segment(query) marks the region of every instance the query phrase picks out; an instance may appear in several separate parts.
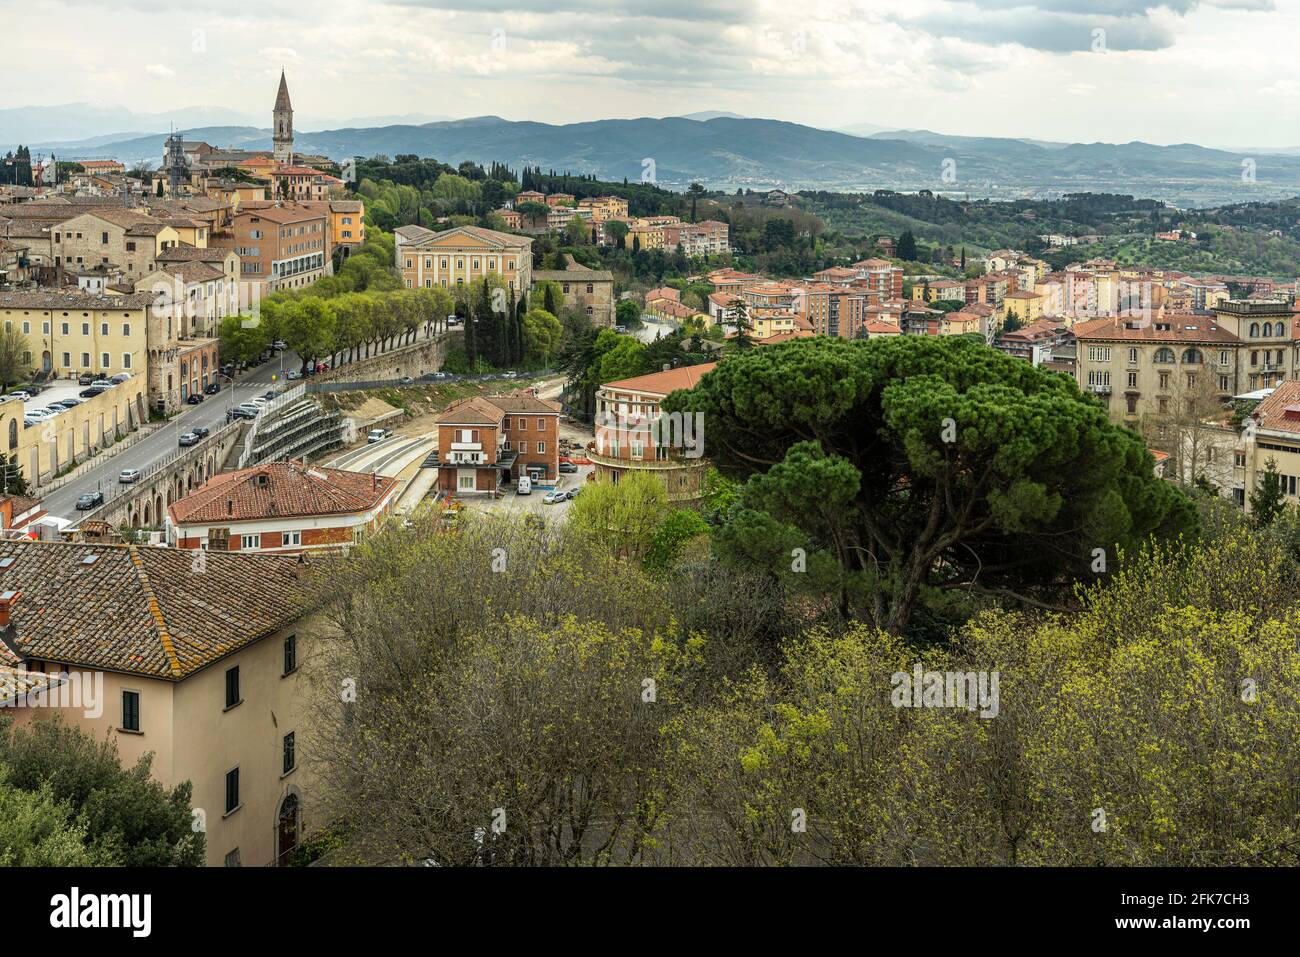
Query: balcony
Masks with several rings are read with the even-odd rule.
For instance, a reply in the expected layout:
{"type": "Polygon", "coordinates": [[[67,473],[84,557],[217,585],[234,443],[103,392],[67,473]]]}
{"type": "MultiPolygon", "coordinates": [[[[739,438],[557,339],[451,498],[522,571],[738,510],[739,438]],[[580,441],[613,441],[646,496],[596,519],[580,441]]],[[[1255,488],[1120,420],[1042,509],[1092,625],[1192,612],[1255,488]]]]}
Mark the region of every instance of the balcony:
{"type": "Polygon", "coordinates": [[[706,460],[702,458],[689,458],[676,454],[667,459],[647,458],[626,458],[598,453],[589,447],[586,451],[586,457],[596,464],[613,468],[659,470],[678,470],[703,466],[706,460]]]}
{"type": "Polygon", "coordinates": [[[1111,386],[1108,384],[1089,384],[1086,388],[1086,390],[1098,395],[1110,395],[1112,390],[1111,386]]]}

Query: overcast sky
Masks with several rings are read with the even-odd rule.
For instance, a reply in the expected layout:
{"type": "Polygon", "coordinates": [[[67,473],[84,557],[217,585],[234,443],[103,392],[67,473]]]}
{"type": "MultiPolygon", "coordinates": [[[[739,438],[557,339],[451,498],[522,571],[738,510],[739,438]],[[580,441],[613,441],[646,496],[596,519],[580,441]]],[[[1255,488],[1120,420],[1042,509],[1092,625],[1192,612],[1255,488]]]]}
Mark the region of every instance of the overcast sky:
{"type": "Polygon", "coordinates": [[[836,129],[858,123],[956,133],[1083,141],[1195,142],[1215,146],[1300,146],[1300,77],[1295,68],[1300,40],[1300,0],[729,0],[319,0],[284,3],[250,0],[0,0],[0,19],[8,35],[0,107],[93,101],[155,114],[198,104],[236,109],[268,123],[280,67],[286,67],[299,129],[323,128],[349,118],[404,114],[467,116],[487,114],[557,123],[718,109],[836,129]]]}

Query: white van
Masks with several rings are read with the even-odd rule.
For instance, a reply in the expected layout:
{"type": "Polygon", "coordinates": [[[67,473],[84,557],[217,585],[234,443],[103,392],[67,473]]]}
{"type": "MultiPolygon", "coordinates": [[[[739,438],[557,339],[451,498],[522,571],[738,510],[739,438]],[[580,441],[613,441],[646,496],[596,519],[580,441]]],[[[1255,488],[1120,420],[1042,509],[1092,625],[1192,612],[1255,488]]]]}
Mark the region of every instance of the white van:
{"type": "Polygon", "coordinates": [[[526,495],[531,494],[532,488],[532,483],[530,477],[526,475],[522,475],[517,479],[516,495],[526,495]]]}

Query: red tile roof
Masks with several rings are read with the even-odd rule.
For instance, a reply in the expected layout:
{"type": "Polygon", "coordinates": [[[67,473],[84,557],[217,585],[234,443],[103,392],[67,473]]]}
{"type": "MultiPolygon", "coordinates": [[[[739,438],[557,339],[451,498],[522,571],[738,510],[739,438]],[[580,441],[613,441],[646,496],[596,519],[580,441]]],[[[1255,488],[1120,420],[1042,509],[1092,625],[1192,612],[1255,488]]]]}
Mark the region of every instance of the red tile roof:
{"type": "Polygon", "coordinates": [[[247,555],[214,551],[205,552],[201,571],[196,568],[192,551],[157,547],[9,540],[0,541],[0,560],[13,559],[0,568],[0,590],[20,592],[12,617],[13,630],[0,645],[0,663],[14,664],[29,658],[173,680],[179,679],[256,640],[292,624],[303,613],[303,596],[298,579],[302,571],[297,556],[247,555]]]}
{"type": "Polygon", "coordinates": [[[215,476],[197,490],[169,506],[168,513],[175,524],[249,521],[273,518],[333,515],[353,515],[374,510],[397,485],[397,479],[369,474],[315,466],[308,467],[296,462],[274,462],[215,476]]]}
{"type": "Polygon", "coordinates": [[[698,365],[688,366],[606,383],[601,388],[632,392],[665,395],[677,390],[693,388],[703,376],[716,367],[717,363],[707,363],[698,365]]]}

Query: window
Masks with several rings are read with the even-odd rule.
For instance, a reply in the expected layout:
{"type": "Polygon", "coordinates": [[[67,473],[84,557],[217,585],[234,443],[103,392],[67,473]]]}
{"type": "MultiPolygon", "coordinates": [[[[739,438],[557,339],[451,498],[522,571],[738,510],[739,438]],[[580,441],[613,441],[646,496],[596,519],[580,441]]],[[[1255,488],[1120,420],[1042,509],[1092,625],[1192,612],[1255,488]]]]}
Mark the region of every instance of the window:
{"type": "Polygon", "coordinates": [[[90,354],[82,352],[81,357],[81,368],[89,368],[91,364],[90,359],[90,354]]]}
{"type": "Polygon", "coordinates": [[[62,366],[66,368],[71,365],[71,354],[65,351],[62,355],[62,366]]]}
{"type": "Polygon", "coordinates": [[[1173,350],[1168,348],[1162,348],[1157,350],[1154,356],[1154,363],[1171,364],[1175,362],[1175,356],[1173,350]]]}
{"type": "Polygon", "coordinates": [[[536,427],[538,431],[545,431],[545,419],[538,417],[536,427]]]}
{"type": "Polygon", "coordinates": [[[135,691],[124,691],[122,693],[122,717],[121,726],[123,730],[139,732],[140,728],[140,693],[135,691]]]}
{"type": "Polygon", "coordinates": [[[225,813],[230,814],[240,807],[239,786],[239,768],[237,767],[225,773],[225,813]]]}
{"type": "Polygon", "coordinates": [[[546,450],[545,442],[538,441],[536,445],[536,452],[539,454],[544,454],[546,450]]]}
{"type": "Polygon", "coordinates": [[[1111,351],[1109,347],[1094,347],[1089,347],[1088,354],[1089,361],[1096,362],[1109,362],[1111,358],[1111,351]]]}
{"type": "Polygon", "coordinates": [[[109,353],[105,352],[101,354],[101,368],[106,371],[110,368],[111,364],[109,353]]]}
{"type": "Polygon", "coordinates": [[[239,670],[239,666],[235,666],[225,671],[225,708],[229,709],[240,703],[239,670]]]}
{"type": "Polygon", "coordinates": [[[1130,389],[1137,389],[1137,372],[1129,372],[1127,376],[1127,387],[1130,389]]]}
{"type": "Polygon", "coordinates": [[[106,321],[101,324],[101,336],[109,336],[109,325],[106,321]]]}
{"type": "Polygon", "coordinates": [[[128,369],[132,366],[130,353],[124,353],[123,356],[122,366],[124,369],[128,369]]]}
{"type": "Polygon", "coordinates": [[[61,335],[69,335],[69,329],[70,331],[69,323],[63,322],[61,325],[61,335]]]}
{"type": "Polygon", "coordinates": [[[527,454],[528,450],[528,445],[527,441],[520,441],[518,450],[521,455],[527,454]]]}
{"type": "Polygon", "coordinates": [[[1229,377],[1225,375],[1219,375],[1219,391],[1226,392],[1229,390],[1229,377]]]}
{"type": "Polygon", "coordinates": [[[123,323],[122,330],[122,335],[125,337],[129,337],[131,334],[131,328],[129,323],[123,323]]]}
{"type": "Polygon", "coordinates": [[[241,536],[241,549],[254,549],[260,546],[260,536],[256,534],[246,534],[241,536]]]}
{"type": "Polygon", "coordinates": [[[282,547],[297,546],[301,544],[301,531],[294,531],[292,532],[286,532],[282,533],[282,547]]]}
{"type": "Polygon", "coordinates": [[[283,657],[284,661],[284,674],[292,673],[296,668],[296,634],[291,634],[284,639],[283,657]]]}
{"type": "Polygon", "coordinates": [[[1181,361],[1185,364],[1199,364],[1203,361],[1202,356],[1199,350],[1190,347],[1183,352],[1181,361]]]}
{"type": "Polygon", "coordinates": [[[527,419],[521,416],[518,421],[518,429],[521,431],[527,430],[527,419]]]}
{"type": "Polygon", "coordinates": [[[240,867],[241,865],[239,848],[235,848],[225,855],[224,862],[224,867],[240,867]]]}
{"type": "Polygon", "coordinates": [[[83,322],[81,328],[81,334],[84,336],[90,336],[90,324],[83,322]]]}
{"type": "Polygon", "coordinates": [[[283,736],[282,747],[282,774],[287,774],[294,770],[295,766],[295,735],[293,731],[283,736]]]}

